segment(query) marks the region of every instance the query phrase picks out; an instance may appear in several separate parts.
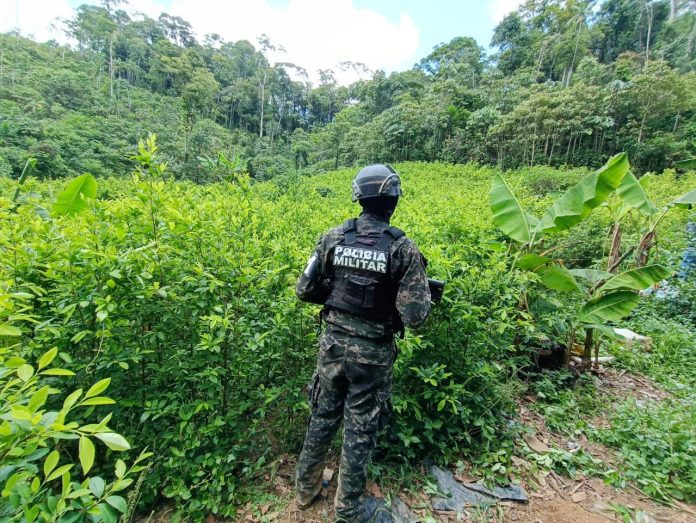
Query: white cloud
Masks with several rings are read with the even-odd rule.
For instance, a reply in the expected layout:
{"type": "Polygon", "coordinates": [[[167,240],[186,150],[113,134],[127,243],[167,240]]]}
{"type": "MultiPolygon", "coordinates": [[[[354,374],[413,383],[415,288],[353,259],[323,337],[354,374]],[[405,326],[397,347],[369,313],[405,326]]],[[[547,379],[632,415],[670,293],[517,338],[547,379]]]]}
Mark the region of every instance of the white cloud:
{"type": "Polygon", "coordinates": [[[19,28],[22,35],[30,36],[39,41],[47,41],[53,39],[63,42],[66,40],[63,33],[59,19],[70,18],[74,13],[67,0],[0,0],[0,33],[8,32],[19,28]]]}
{"type": "Polygon", "coordinates": [[[493,0],[491,3],[491,11],[493,18],[496,23],[500,22],[508,13],[515,10],[522,4],[522,0],[493,0]]]}
{"type": "MultiPolygon", "coordinates": [[[[401,14],[397,23],[372,10],[356,8],[351,0],[290,0],[286,6],[271,7],[266,0],[173,0],[169,6],[163,9],[156,0],[131,0],[127,10],[141,12],[156,18],[162,10],[189,21],[200,40],[205,34],[216,33],[230,41],[245,39],[257,46],[257,38],[266,33],[274,45],[282,45],[287,52],[269,54],[272,61],[291,62],[306,69],[312,81],[318,82],[318,69],[333,69],[339,82],[345,84],[358,78],[356,71],[339,71],[338,64],[343,61],[362,62],[370,69],[394,70],[405,62],[414,61],[419,43],[419,30],[409,14],[401,14]]],[[[66,0],[0,0],[3,15],[0,21],[0,31],[9,31],[19,24],[22,34],[32,33],[38,40],[57,39],[64,40],[58,31],[48,28],[57,17],[70,17],[72,12],[66,0]]]]}
{"type": "Polygon", "coordinates": [[[264,33],[268,35],[273,43],[284,47],[287,53],[273,53],[271,59],[292,62],[306,69],[312,79],[316,81],[318,69],[334,69],[338,79],[344,83],[352,78],[349,72],[343,73],[337,69],[337,64],[343,61],[363,62],[371,69],[393,70],[402,62],[414,57],[419,44],[419,31],[411,17],[403,13],[397,23],[392,23],[380,14],[368,9],[357,9],[350,0],[292,0],[284,7],[271,7],[263,0],[230,1],[222,3],[218,0],[174,0],[168,11],[189,21],[200,36],[209,33],[217,33],[227,40],[247,39],[255,44],[257,37],[264,33]]]}

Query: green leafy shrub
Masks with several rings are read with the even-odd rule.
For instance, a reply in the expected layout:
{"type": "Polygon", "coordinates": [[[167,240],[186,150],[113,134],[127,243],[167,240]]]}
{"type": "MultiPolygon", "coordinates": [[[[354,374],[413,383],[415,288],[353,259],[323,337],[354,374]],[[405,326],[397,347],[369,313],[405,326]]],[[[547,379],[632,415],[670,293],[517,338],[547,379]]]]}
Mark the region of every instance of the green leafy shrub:
{"type": "MultiPolygon", "coordinates": [[[[99,475],[88,475],[95,464],[97,452],[105,446],[117,453],[131,448],[127,440],[108,426],[112,414],[103,417],[98,423],[81,423],[84,414],[76,414],[73,409],[90,412],[97,406],[114,404],[114,400],[101,395],[109,385],[109,378],[101,380],[85,391],[78,389],[65,396],[62,405],[54,399],[63,395],[58,378],[74,375],[71,371],[51,365],[59,354],[55,347],[43,354],[33,366],[17,354],[21,352],[17,343],[0,347],[0,464],[0,479],[2,483],[0,517],[4,521],[54,521],[67,522],[100,521],[115,523],[120,515],[128,512],[128,504],[122,495],[144,467],[140,464],[152,454],[142,452],[130,468],[120,459],[116,460],[113,481],[108,482],[99,475]],[[80,482],[73,458],[76,448],[82,471],[80,482]]],[[[21,330],[7,323],[0,323],[0,340],[14,340],[21,336],[21,330]]],[[[0,319],[13,309],[11,296],[0,293],[0,319]]],[[[15,311],[14,317],[25,316],[21,311],[15,311]]]]}
{"type": "Polygon", "coordinates": [[[692,430],[696,424],[696,403],[692,400],[687,402],[670,400],[663,400],[658,403],[648,403],[631,400],[620,406],[611,420],[612,427],[598,432],[597,436],[601,442],[618,448],[622,456],[621,471],[624,478],[634,482],[649,495],[664,500],[674,497],[680,500],[693,501],[696,497],[696,441],[692,430]]]}

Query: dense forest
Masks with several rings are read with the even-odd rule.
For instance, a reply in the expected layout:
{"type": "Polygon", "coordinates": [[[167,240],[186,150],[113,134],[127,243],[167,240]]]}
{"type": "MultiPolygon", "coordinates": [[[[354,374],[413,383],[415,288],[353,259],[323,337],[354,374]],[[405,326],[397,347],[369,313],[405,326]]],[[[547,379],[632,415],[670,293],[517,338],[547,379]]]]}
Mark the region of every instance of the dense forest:
{"type": "MultiPolygon", "coordinates": [[[[104,6],[82,5],[65,25],[71,45],[39,44],[13,34],[0,35],[0,175],[18,176],[28,157],[37,158],[35,176],[55,177],[86,172],[104,176],[126,173],[133,145],[150,132],[156,132],[173,175],[201,182],[220,179],[232,171],[245,170],[258,180],[299,173],[312,173],[369,162],[418,160],[490,164],[506,169],[537,164],[595,166],[617,151],[628,151],[635,172],[660,171],[696,151],[696,3],[692,0],[529,0],[499,23],[493,34],[491,55],[473,38],[462,36],[440,45],[409,70],[391,73],[373,72],[371,78],[345,87],[337,84],[332,70],[320,71],[320,85],[312,85],[300,64],[270,63],[266,54],[282,46],[265,35],[254,44],[247,41],[228,42],[213,33],[198,39],[188,21],[163,13],[157,20],[142,16],[132,18],[114,2],[104,2],[104,6]]],[[[344,63],[342,67],[364,68],[362,64],[344,63]]]]}

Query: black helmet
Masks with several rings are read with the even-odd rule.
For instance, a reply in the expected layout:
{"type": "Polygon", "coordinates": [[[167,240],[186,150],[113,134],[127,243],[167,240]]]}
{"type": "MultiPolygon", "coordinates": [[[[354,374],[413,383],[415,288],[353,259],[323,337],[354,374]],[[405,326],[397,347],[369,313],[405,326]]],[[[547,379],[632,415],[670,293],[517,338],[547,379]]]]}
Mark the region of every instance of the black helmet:
{"type": "Polygon", "coordinates": [[[399,176],[393,168],[387,164],[373,164],[365,167],[358,172],[352,184],[352,201],[358,201],[367,198],[382,196],[392,196],[397,197],[402,195],[401,182],[399,176]]]}

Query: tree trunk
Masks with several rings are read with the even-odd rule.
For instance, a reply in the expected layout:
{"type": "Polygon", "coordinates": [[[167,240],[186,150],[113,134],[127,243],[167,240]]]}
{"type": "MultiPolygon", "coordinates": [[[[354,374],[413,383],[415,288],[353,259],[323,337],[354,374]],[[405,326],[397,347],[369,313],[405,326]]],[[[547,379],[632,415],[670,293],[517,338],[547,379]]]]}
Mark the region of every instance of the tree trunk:
{"type": "Polygon", "coordinates": [[[551,148],[548,157],[548,165],[551,165],[554,151],[556,143],[556,139],[554,135],[553,141],[552,139],[551,148]]]}
{"type": "Polygon", "coordinates": [[[263,136],[264,114],[265,100],[265,88],[267,77],[267,71],[264,71],[263,80],[261,84],[261,97],[260,120],[260,124],[259,137],[262,138],[263,136]]]}
{"type": "Polygon", "coordinates": [[[636,251],[635,258],[635,262],[636,268],[644,267],[647,263],[650,251],[653,246],[655,242],[655,235],[654,231],[648,231],[642,238],[636,251]]]}
{"type": "Polygon", "coordinates": [[[537,121],[535,120],[534,126],[534,130],[532,138],[532,139],[531,161],[530,166],[534,167],[535,151],[536,142],[537,130],[537,121]]]}
{"type": "Polygon", "coordinates": [[[614,224],[613,229],[611,245],[608,260],[607,267],[609,268],[615,265],[616,261],[620,258],[621,242],[622,239],[621,224],[618,222],[614,224]]]}
{"type": "Polygon", "coordinates": [[[570,333],[566,348],[565,355],[564,367],[568,367],[573,348],[575,341],[575,329],[571,325],[570,333]]]}
{"type": "Polygon", "coordinates": [[[694,42],[696,41],[696,17],[694,17],[694,21],[687,45],[687,54],[690,55],[692,51],[694,46],[694,42]]]}
{"type": "Polygon", "coordinates": [[[571,132],[570,137],[568,143],[568,145],[566,153],[565,164],[568,165],[569,158],[571,146],[574,140],[574,137],[572,131],[571,132]]]}
{"type": "Polygon", "coordinates": [[[594,329],[587,329],[585,339],[584,346],[584,350],[582,358],[584,362],[589,364],[591,361],[594,336],[594,329]]]}
{"type": "Polygon", "coordinates": [[[577,54],[578,46],[579,42],[580,30],[583,20],[584,19],[578,20],[578,29],[576,34],[576,38],[573,56],[571,63],[566,86],[567,88],[570,84],[575,62],[577,54]]]}
{"type": "Polygon", "coordinates": [[[110,103],[112,103],[114,94],[113,87],[113,75],[114,71],[113,66],[113,33],[110,38],[109,53],[109,67],[110,89],[110,103]]]}
{"type": "Polygon", "coordinates": [[[642,143],[644,128],[647,116],[647,112],[644,112],[639,131],[638,141],[638,145],[642,143]]]}
{"type": "Polygon", "coordinates": [[[646,0],[646,11],[648,11],[648,29],[646,41],[646,58],[645,65],[647,66],[649,59],[649,50],[651,33],[653,20],[653,8],[650,0],[646,0]]]}

